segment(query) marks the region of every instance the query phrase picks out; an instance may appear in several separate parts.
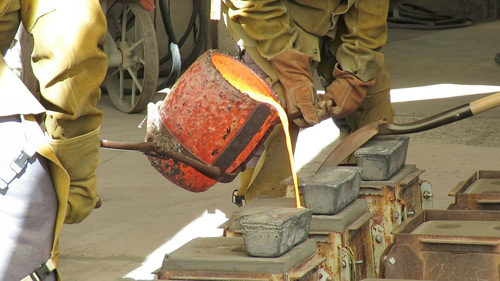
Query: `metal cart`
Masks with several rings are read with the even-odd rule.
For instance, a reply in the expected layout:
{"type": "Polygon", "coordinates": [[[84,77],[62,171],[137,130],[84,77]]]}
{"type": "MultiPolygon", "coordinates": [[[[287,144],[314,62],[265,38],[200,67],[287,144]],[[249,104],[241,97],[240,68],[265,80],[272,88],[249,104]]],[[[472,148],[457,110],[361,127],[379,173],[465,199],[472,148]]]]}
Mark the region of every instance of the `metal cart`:
{"type": "Polygon", "coordinates": [[[105,0],[101,4],[106,15],[108,27],[108,31],[103,41],[103,48],[109,59],[109,63],[107,75],[103,84],[103,88],[109,95],[116,108],[125,113],[142,112],[158,91],[172,85],[183,70],[189,66],[207,46],[206,42],[208,31],[208,20],[201,0],[193,0],[190,8],[187,2],[181,3],[176,1],[160,0],[149,1],[141,0],[105,0]],[[191,8],[191,15],[185,14],[176,14],[177,18],[182,15],[181,21],[187,21],[186,26],[174,26],[172,22],[173,12],[184,12],[191,8]],[[181,37],[177,40],[176,31],[183,30],[181,37]],[[173,5],[185,5],[180,8],[173,5]]]}

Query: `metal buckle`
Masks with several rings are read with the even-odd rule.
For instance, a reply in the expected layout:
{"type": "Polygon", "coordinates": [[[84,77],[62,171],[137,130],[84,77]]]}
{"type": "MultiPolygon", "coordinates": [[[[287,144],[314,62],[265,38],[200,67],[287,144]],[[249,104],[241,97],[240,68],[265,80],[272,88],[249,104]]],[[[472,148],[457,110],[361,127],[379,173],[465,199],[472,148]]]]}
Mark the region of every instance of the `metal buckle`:
{"type": "Polygon", "coordinates": [[[8,170],[4,171],[3,175],[0,178],[0,190],[3,190],[7,188],[10,183],[25,167],[30,157],[32,156],[23,149],[17,157],[11,162],[10,167],[10,171],[8,170]]]}
{"type": "Polygon", "coordinates": [[[30,274],[21,280],[22,281],[41,281],[45,279],[45,277],[56,269],[56,266],[52,259],[49,259],[48,261],[43,264],[42,264],[30,274]]]}
{"type": "Polygon", "coordinates": [[[15,160],[13,160],[10,166],[10,168],[17,174],[15,175],[19,174],[26,165],[28,160],[31,156],[23,150],[21,152],[15,160]]]}
{"type": "Polygon", "coordinates": [[[244,196],[236,195],[238,189],[234,189],[232,195],[232,203],[233,203],[239,207],[241,207],[242,206],[245,199],[245,197],[244,196]]]}
{"type": "Polygon", "coordinates": [[[6,179],[0,178],[0,190],[3,190],[7,188],[9,183],[5,181],[7,180],[4,180],[6,179]]]}

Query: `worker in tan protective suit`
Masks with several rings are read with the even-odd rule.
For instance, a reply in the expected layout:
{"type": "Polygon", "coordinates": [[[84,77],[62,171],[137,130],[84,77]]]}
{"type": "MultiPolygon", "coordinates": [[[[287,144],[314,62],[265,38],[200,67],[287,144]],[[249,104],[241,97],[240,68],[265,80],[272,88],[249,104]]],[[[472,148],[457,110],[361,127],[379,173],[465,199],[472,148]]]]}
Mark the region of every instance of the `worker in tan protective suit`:
{"type": "MultiPolygon", "coordinates": [[[[244,52],[243,61],[263,76],[279,96],[280,102],[287,109],[288,114],[298,111],[302,113],[303,119],[295,120],[295,125],[289,126],[294,144],[300,127],[311,126],[318,123],[326,111],[332,113],[335,122],[341,130],[341,137],[369,122],[385,118],[389,121],[393,121],[393,111],[389,97],[390,80],[380,48],[385,45],[387,37],[387,25],[386,21],[389,5],[389,0],[374,1],[370,0],[295,0],[291,1],[269,0],[258,1],[252,0],[224,0],[222,8],[226,24],[233,38],[244,52]],[[325,95],[317,95],[313,85],[313,74],[315,68],[325,89],[325,95]]],[[[281,127],[277,126],[266,140],[262,154],[252,168],[252,160],[248,169],[241,174],[242,183],[236,195],[244,196],[247,201],[259,195],[284,196],[284,188],[279,182],[291,175],[281,127]]]]}
{"type": "Polygon", "coordinates": [[[107,57],[98,47],[98,43],[106,31],[106,21],[98,0],[1,0],[0,5],[0,50],[4,56],[21,22],[34,39],[34,49],[32,55],[33,70],[40,83],[41,99],[39,104],[1,59],[0,64],[0,134],[2,138],[0,149],[0,244],[0,280],[55,280],[60,279],[54,269],[57,265],[57,241],[63,223],[77,223],[87,217],[97,203],[95,170],[98,164],[99,130],[103,114],[96,108],[100,95],[100,86],[107,70],[107,57]]]}

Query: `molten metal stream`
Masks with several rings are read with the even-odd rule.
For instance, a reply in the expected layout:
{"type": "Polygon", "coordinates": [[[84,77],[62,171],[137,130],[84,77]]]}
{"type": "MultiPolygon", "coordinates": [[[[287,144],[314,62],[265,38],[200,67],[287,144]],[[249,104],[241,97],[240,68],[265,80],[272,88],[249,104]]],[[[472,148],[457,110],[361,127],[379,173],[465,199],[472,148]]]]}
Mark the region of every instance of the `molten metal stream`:
{"type": "Polygon", "coordinates": [[[298,187],[298,180],[293,158],[293,152],[289,130],[289,123],[286,113],[280,104],[277,102],[269,91],[267,87],[260,87],[262,83],[260,79],[254,78],[255,74],[249,72],[249,70],[243,65],[233,59],[220,54],[213,54],[211,59],[217,69],[228,82],[243,93],[247,94],[254,100],[268,104],[274,107],[278,112],[282,125],[285,136],[291,170],[295,193],[297,208],[304,208],[301,203],[298,187]],[[243,74],[248,73],[248,76],[243,74]]]}

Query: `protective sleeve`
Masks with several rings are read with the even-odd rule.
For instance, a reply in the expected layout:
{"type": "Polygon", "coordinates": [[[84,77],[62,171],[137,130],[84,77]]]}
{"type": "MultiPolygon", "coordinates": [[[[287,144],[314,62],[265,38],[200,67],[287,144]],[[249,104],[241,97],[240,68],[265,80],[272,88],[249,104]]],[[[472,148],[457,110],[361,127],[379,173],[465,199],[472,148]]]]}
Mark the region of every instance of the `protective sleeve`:
{"type": "Polygon", "coordinates": [[[297,33],[287,11],[284,1],[278,0],[266,0],[262,1],[248,0],[226,0],[225,3],[228,8],[227,12],[229,19],[239,24],[248,36],[256,42],[259,53],[264,57],[268,59],[285,50],[292,49],[295,41],[297,37],[297,33]]]}
{"type": "MultiPolygon", "coordinates": [[[[44,123],[51,146],[70,177],[70,185],[66,223],[80,222],[94,209],[96,201],[96,181],[95,170],[98,164],[99,130],[102,119],[102,112],[96,108],[101,95],[100,86],[104,79],[107,71],[107,56],[98,46],[107,29],[105,17],[98,0],[75,0],[73,1],[39,1],[53,3],[53,7],[44,7],[44,11],[28,13],[29,7],[22,7],[22,19],[29,32],[33,35],[34,47],[32,54],[33,71],[40,83],[41,103],[48,110],[44,123]]],[[[26,6],[30,1],[24,1],[26,6]]]]}

